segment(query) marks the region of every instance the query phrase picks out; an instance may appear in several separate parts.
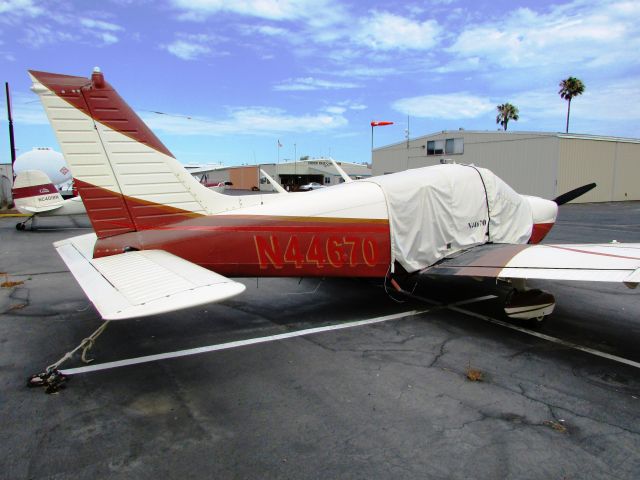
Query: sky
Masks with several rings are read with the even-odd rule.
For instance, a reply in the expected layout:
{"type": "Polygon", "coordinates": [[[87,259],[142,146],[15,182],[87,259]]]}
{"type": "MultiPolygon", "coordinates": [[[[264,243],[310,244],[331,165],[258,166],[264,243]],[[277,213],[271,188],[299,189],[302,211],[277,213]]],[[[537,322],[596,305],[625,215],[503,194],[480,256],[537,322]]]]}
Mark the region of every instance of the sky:
{"type": "MultiPolygon", "coordinates": [[[[572,76],[582,80],[587,90],[571,102],[570,132],[640,138],[640,3],[636,0],[565,1],[471,0],[386,1],[308,0],[70,0],[60,2],[33,0],[0,0],[0,80],[10,84],[18,156],[34,147],[48,146],[60,150],[36,95],[31,92],[27,69],[89,77],[95,65],[181,162],[188,164],[219,163],[230,165],[269,163],[308,155],[312,157],[331,156],[339,161],[366,162],[371,158],[371,121],[394,121],[394,125],[375,128],[374,145],[379,147],[412,138],[444,130],[496,130],[496,106],[509,101],[519,109],[519,120],[509,122],[509,131],[565,131],[566,102],[558,94],[560,80],[572,76]]],[[[0,163],[10,162],[5,98],[2,94],[0,128],[0,163]]]]}

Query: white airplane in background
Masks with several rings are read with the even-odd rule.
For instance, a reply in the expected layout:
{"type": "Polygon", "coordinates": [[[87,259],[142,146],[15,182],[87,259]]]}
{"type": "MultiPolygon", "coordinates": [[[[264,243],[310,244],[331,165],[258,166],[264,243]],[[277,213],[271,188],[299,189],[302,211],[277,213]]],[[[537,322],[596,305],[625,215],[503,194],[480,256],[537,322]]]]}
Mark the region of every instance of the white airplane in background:
{"type": "Polygon", "coordinates": [[[412,275],[488,277],[511,281],[515,292],[505,310],[514,318],[535,318],[550,314],[555,303],[551,295],[526,289],[525,279],[544,279],[619,282],[634,288],[640,281],[640,244],[538,245],[555,223],[559,204],[574,198],[585,189],[578,189],[553,201],[518,194],[488,170],[465,165],[440,165],[344,183],[299,195],[225,196],[212,191],[197,182],[111,87],[97,68],[89,78],[32,71],[33,91],[39,95],[80,193],[95,232],[57,242],[53,244],[104,320],[136,318],[224,300],[244,292],[245,286],[227,277],[255,276],[372,277],[387,279],[401,291],[398,281],[412,275]]]}
{"type": "Polygon", "coordinates": [[[45,172],[38,170],[23,170],[17,174],[12,190],[12,195],[15,207],[20,213],[30,215],[28,219],[16,224],[16,229],[25,230],[27,223],[31,222],[31,229],[35,227],[36,217],[86,215],[86,210],[80,198],[76,196],[65,200],[45,172]]]}
{"type": "Polygon", "coordinates": [[[71,197],[72,180],[70,171],[65,162],[63,154],[49,147],[34,147],[33,149],[19,156],[16,160],[13,167],[15,177],[24,171],[31,170],[38,170],[46,174],[50,181],[62,194],[64,198],[68,192],[71,197]]]}

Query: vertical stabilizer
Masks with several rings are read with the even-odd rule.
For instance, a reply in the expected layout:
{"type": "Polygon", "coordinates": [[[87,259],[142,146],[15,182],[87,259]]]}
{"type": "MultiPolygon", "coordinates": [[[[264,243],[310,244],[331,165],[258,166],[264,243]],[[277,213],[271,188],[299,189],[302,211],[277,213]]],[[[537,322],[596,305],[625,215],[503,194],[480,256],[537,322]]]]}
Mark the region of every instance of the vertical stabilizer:
{"type": "Polygon", "coordinates": [[[190,217],[239,208],[241,200],[212,192],[197,182],[118,94],[105,80],[101,72],[97,68],[90,79],[36,71],[29,71],[33,82],[32,90],[39,95],[75,181],[95,231],[100,238],[162,226],[190,217]]]}

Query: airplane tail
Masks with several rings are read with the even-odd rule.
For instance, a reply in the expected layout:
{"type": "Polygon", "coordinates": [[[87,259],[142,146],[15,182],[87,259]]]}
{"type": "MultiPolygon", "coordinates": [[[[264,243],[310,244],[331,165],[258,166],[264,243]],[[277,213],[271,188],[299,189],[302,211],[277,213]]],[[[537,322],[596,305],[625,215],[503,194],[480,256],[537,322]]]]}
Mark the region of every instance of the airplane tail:
{"type": "Polygon", "coordinates": [[[12,194],[16,208],[22,213],[31,214],[41,213],[59,208],[63,204],[63,199],[55,186],[51,181],[47,174],[39,170],[27,170],[21,172],[16,176],[12,190],[12,194]]]}
{"type": "Polygon", "coordinates": [[[129,232],[153,228],[196,216],[236,209],[242,205],[240,198],[222,195],[212,191],[197,182],[118,94],[105,80],[99,69],[94,69],[91,79],[36,71],[29,71],[33,83],[32,90],[39,95],[62,150],[97,236],[103,238],[129,232]]]}

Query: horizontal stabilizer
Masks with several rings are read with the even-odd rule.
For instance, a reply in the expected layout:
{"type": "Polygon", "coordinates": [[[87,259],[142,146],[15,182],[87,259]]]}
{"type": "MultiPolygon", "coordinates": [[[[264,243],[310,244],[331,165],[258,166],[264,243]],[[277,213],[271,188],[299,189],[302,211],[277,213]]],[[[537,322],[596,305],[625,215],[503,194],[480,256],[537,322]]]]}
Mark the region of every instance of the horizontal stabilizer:
{"type": "Polygon", "coordinates": [[[610,243],[606,244],[513,245],[509,244],[488,244],[472,248],[455,256],[444,259],[440,262],[421,271],[424,275],[469,276],[482,277],[560,280],[580,281],[621,282],[632,289],[640,282],[640,244],[610,243]]]}
{"type": "Polygon", "coordinates": [[[101,315],[104,320],[117,320],[133,318],[169,312],[208,303],[221,301],[242,293],[246,287],[242,284],[229,279],[162,250],[133,251],[101,258],[93,259],[92,253],[96,238],[95,234],[89,234],[56,242],[54,246],[84,291],[101,315]]]}

